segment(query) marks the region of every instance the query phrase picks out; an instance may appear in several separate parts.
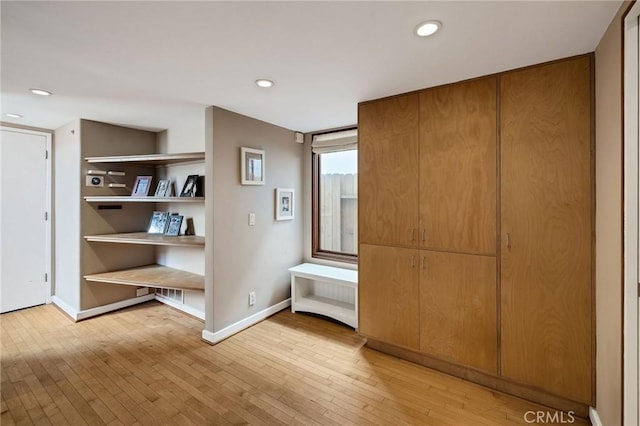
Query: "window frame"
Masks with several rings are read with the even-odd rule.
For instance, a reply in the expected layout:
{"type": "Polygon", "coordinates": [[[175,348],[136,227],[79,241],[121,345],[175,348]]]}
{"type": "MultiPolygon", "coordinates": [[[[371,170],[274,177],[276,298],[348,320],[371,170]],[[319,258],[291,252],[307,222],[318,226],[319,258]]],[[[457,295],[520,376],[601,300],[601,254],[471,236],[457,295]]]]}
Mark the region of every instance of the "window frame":
{"type": "MultiPolygon", "coordinates": [[[[354,264],[358,264],[358,254],[352,254],[320,249],[320,214],[319,210],[320,206],[320,155],[312,151],[312,254],[312,258],[335,261],[340,262],[354,264]]],[[[313,134],[312,137],[318,135],[338,132],[339,131],[357,129],[357,127],[351,127],[343,129],[313,134]]],[[[359,247],[356,249],[359,251],[359,247]]]]}

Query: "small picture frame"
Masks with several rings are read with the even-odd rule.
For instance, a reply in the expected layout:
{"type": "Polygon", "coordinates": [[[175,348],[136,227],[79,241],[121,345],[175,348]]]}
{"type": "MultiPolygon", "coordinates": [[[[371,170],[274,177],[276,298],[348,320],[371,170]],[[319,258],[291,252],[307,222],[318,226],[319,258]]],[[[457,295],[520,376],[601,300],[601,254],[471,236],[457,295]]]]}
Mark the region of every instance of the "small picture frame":
{"type": "Polygon", "coordinates": [[[147,233],[152,234],[164,234],[167,228],[168,220],[169,215],[168,212],[154,211],[151,218],[148,228],[147,233]]]}
{"type": "Polygon", "coordinates": [[[151,183],[154,176],[137,176],[134,184],[131,196],[138,197],[147,197],[151,187],[151,183]]]}
{"type": "Polygon", "coordinates": [[[294,189],[288,188],[276,188],[276,221],[289,220],[294,220],[294,189]]]}
{"type": "Polygon", "coordinates": [[[265,151],[246,147],[241,147],[241,185],[265,185],[265,151]]]}
{"type": "Polygon", "coordinates": [[[171,180],[169,179],[165,179],[167,180],[160,180],[158,183],[154,196],[157,197],[165,197],[170,196],[171,180]]]}
{"type": "Polygon", "coordinates": [[[168,225],[166,230],[165,235],[170,236],[179,236],[183,219],[183,215],[168,215],[168,225]]]}
{"type": "Polygon", "coordinates": [[[189,175],[186,180],[181,193],[180,192],[180,197],[196,197],[198,179],[199,175],[189,175]]]}

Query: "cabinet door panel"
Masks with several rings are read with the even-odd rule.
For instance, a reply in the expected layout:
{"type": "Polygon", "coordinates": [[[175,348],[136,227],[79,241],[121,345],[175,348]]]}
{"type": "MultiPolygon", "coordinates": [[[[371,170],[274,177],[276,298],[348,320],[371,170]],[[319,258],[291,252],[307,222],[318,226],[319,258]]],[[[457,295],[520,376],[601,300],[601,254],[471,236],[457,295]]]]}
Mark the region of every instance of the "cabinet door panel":
{"type": "Polygon", "coordinates": [[[497,179],[496,158],[496,76],[423,91],[420,96],[420,214],[421,238],[423,247],[469,253],[496,254],[497,239],[496,228],[496,183],[497,179]]]}
{"type": "Polygon", "coordinates": [[[359,166],[358,208],[359,220],[359,242],[366,243],[393,245],[414,245],[417,238],[418,206],[418,95],[413,94],[359,105],[359,144],[358,148],[359,166]]]}
{"type": "Polygon", "coordinates": [[[480,369],[493,374],[497,374],[497,343],[496,284],[496,257],[426,251],[422,250],[420,262],[420,351],[447,361],[480,369]]]}
{"type": "Polygon", "coordinates": [[[590,57],[583,57],[506,74],[501,79],[502,218],[501,279],[502,374],[517,381],[537,386],[552,393],[581,402],[590,403],[592,386],[592,265],[591,96],[590,57]]]}
{"type": "Polygon", "coordinates": [[[415,250],[400,248],[366,245],[360,245],[359,260],[359,331],[366,336],[385,342],[417,350],[419,346],[419,306],[418,261],[415,250]]]}

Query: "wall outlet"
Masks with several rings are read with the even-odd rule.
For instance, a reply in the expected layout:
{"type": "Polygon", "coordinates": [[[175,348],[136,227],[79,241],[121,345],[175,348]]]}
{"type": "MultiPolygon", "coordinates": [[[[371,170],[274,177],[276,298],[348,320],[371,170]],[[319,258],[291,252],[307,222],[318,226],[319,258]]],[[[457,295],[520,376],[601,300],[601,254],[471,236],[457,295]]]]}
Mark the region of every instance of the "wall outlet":
{"type": "Polygon", "coordinates": [[[256,294],[255,296],[255,291],[253,291],[249,293],[249,306],[251,306],[255,305],[255,300],[256,294]]]}
{"type": "Polygon", "coordinates": [[[249,214],[249,218],[248,223],[249,221],[249,226],[255,226],[256,222],[256,214],[252,212],[250,213],[249,214]]]}

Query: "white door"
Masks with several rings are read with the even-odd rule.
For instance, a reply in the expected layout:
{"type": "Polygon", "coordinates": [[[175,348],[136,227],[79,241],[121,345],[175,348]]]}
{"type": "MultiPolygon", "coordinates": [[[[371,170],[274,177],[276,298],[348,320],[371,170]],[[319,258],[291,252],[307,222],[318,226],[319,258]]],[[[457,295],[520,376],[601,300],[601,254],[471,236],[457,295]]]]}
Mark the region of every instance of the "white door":
{"type": "Polygon", "coordinates": [[[0,309],[2,313],[46,303],[50,297],[50,288],[48,283],[50,262],[50,227],[48,222],[50,193],[48,149],[50,145],[50,134],[2,127],[0,141],[0,309]]]}

